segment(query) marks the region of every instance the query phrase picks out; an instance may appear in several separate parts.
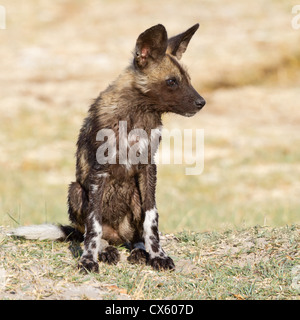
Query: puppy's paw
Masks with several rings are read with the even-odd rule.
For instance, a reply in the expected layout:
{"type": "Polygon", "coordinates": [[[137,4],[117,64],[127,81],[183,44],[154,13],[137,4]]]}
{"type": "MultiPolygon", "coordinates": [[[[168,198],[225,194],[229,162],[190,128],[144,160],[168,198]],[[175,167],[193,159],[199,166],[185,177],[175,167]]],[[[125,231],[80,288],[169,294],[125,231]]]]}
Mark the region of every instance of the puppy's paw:
{"type": "Polygon", "coordinates": [[[111,264],[112,264],[116,265],[120,260],[120,256],[119,252],[116,247],[111,246],[107,246],[104,251],[100,253],[99,254],[99,260],[106,263],[111,264]]]}
{"type": "Polygon", "coordinates": [[[132,263],[133,264],[145,264],[148,262],[149,258],[149,254],[144,250],[139,248],[136,248],[132,250],[128,258],[127,257],[128,262],[132,263]]]}
{"type": "Polygon", "coordinates": [[[150,259],[149,263],[154,270],[162,271],[163,270],[175,270],[175,265],[172,259],[171,258],[166,256],[167,257],[157,257],[150,259]]]}
{"type": "Polygon", "coordinates": [[[99,267],[97,262],[92,259],[93,258],[88,256],[86,257],[83,256],[80,260],[78,266],[81,272],[93,272],[98,273],[99,271],[99,267]]]}

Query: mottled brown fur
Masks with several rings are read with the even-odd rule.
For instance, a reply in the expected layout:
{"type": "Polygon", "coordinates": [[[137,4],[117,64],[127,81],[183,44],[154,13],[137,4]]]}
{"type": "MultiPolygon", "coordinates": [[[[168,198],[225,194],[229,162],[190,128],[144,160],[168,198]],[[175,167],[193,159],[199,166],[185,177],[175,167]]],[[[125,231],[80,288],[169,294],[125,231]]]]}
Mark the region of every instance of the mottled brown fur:
{"type": "MultiPolygon", "coordinates": [[[[163,113],[171,112],[187,116],[191,116],[197,112],[204,106],[205,102],[191,85],[189,75],[183,66],[178,62],[190,39],[199,26],[197,24],[186,32],[168,40],[165,28],[160,24],[147,30],[139,36],[136,45],[133,62],[106,90],[102,92],[91,106],[81,129],[77,143],[76,182],[71,182],[69,190],[69,217],[75,229],[85,234],[83,255],[79,266],[96,272],[98,268],[94,250],[98,250],[104,261],[115,264],[118,256],[111,246],[102,251],[98,240],[99,236],[106,240],[112,245],[124,243],[130,243],[133,249],[133,255],[128,260],[136,262],[137,258],[147,259],[154,268],[173,269],[174,264],[171,258],[167,257],[159,243],[158,226],[158,215],[156,209],[155,195],[156,179],[156,165],[151,163],[151,151],[148,145],[148,164],[142,164],[124,165],[119,163],[120,153],[116,153],[116,164],[98,164],[96,157],[97,150],[105,141],[97,141],[97,133],[102,129],[112,129],[116,137],[119,137],[120,121],[127,121],[127,133],[136,128],[145,130],[150,138],[152,129],[161,128],[162,124],[161,118],[163,113]],[[151,256],[142,253],[133,246],[138,243],[144,243],[151,256]],[[148,224],[153,225],[149,228],[151,235],[146,234],[145,228],[148,224]],[[151,213],[155,218],[145,217],[151,213]]],[[[115,150],[119,151],[120,143],[117,138],[115,150]]]]}

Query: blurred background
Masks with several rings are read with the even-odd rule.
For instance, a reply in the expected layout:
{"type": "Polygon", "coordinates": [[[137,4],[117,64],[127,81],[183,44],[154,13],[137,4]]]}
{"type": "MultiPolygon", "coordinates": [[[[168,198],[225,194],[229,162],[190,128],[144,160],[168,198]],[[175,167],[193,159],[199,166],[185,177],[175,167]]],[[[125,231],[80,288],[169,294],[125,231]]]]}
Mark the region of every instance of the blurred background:
{"type": "Polygon", "coordinates": [[[172,232],[184,230],[203,231],[257,225],[281,226],[300,222],[300,209],[300,30],[292,27],[294,1],[284,0],[239,1],[235,0],[171,0],[160,1],[116,0],[38,0],[0,0],[0,4],[6,9],[6,29],[0,32],[0,225],[14,226],[48,222],[67,223],[67,186],[75,177],[75,152],[78,133],[90,104],[128,64],[138,35],[149,27],[158,23],[164,24],[170,36],[180,33],[199,21],[200,26],[182,60],[189,70],[194,86],[207,101],[205,108],[192,119],[169,114],[164,118],[165,129],[204,129],[205,135],[204,172],[198,176],[185,176],[185,165],[158,165],[157,203],[160,214],[161,232],[172,232]]]}

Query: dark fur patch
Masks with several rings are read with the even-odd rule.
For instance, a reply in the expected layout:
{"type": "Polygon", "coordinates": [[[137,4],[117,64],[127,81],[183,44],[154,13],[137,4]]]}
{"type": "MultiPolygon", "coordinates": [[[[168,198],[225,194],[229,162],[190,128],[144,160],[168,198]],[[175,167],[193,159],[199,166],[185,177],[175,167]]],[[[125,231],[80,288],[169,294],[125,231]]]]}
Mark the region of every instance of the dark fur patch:
{"type": "Polygon", "coordinates": [[[147,263],[149,259],[149,255],[145,250],[138,248],[136,248],[132,250],[129,257],[127,258],[128,262],[132,263],[133,264],[147,264],[147,263]]]}
{"type": "Polygon", "coordinates": [[[99,259],[102,263],[103,262],[110,264],[117,264],[120,260],[120,255],[118,249],[112,246],[108,246],[104,251],[99,254],[99,259]]]}
{"type": "Polygon", "coordinates": [[[155,253],[159,252],[159,246],[156,244],[151,244],[152,251],[155,253]]]}
{"type": "Polygon", "coordinates": [[[153,269],[158,270],[174,270],[175,268],[175,266],[173,260],[169,257],[163,258],[157,257],[150,260],[150,265],[151,265],[153,269]]]}
{"type": "Polygon", "coordinates": [[[60,225],[61,230],[63,231],[66,237],[66,239],[64,240],[71,241],[82,242],[84,239],[83,234],[78,230],[71,226],[66,226],[60,225]]]}
{"type": "Polygon", "coordinates": [[[97,262],[93,260],[92,256],[91,255],[87,255],[89,256],[86,256],[82,259],[80,261],[78,265],[78,268],[83,272],[93,272],[97,273],[99,271],[99,267],[97,262]]]}

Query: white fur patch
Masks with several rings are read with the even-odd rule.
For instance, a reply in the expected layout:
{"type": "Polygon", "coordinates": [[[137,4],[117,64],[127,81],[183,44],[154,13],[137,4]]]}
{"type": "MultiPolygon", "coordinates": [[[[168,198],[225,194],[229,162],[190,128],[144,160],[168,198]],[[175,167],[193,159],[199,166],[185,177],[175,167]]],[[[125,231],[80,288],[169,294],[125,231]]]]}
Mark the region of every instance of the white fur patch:
{"type": "Polygon", "coordinates": [[[146,211],[145,216],[144,225],[143,223],[144,230],[143,235],[145,243],[145,247],[148,252],[149,252],[150,258],[154,258],[160,256],[165,256],[164,250],[162,248],[159,242],[158,245],[158,251],[156,252],[153,251],[152,246],[153,241],[151,238],[153,235],[152,227],[154,226],[158,227],[157,224],[156,220],[157,214],[157,210],[155,206],[153,209],[146,211]]]}
{"type": "Polygon", "coordinates": [[[96,177],[101,178],[105,178],[109,176],[109,174],[107,173],[101,173],[96,175],[98,176],[96,177]]]}
{"type": "MultiPolygon", "coordinates": [[[[92,231],[96,233],[96,236],[92,238],[87,248],[85,247],[84,249],[83,256],[85,255],[92,254],[94,262],[95,261],[97,261],[98,257],[98,253],[101,252],[101,246],[102,230],[102,226],[96,219],[94,215],[94,211],[92,211],[89,216],[88,218],[92,220],[93,224],[92,227],[92,231]]],[[[86,236],[86,231],[85,234],[84,236],[86,236]]]]}
{"type": "Polygon", "coordinates": [[[95,217],[93,217],[93,229],[101,239],[102,236],[102,225],[97,221],[95,217]]]}
{"type": "Polygon", "coordinates": [[[98,185],[95,184],[91,184],[91,187],[92,193],[96,193],[98,189],[98,185]]]}
{"type": "Polygon", "coordinates": [[[13,236],[23,237],[27,239],[48,240],[56,240],[65,238],[65,234],[64,233],[60,228],[60,227],[55,225],[49,224],[42,224],[40,225],[24,226],[12,230],[8,235],[13,236]]]}
{"type": "Polygon", "coordinates": [[[143,223],[144,229],[144,233],[148,234],[152,234],[152,230],[151,228],[156,217],[157,211],[158,210],[154,207],[153,209],[146,211],[145,216],[144,225],[143,223]]]}

